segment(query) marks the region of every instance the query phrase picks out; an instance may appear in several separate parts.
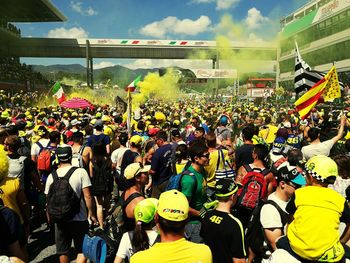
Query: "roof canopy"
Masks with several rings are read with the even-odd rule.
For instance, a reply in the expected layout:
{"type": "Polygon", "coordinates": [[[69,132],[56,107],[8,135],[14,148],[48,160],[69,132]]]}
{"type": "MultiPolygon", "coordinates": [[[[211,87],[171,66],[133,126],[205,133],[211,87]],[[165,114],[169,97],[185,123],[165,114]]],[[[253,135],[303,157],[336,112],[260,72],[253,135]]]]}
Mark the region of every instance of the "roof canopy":
{"type": "Polygon", "coordinates": [[[1,0],[0,5],[1,15],[4,20],[8,22],[62,22],[67,20],[65,16],[48,0],[1,0]]]}

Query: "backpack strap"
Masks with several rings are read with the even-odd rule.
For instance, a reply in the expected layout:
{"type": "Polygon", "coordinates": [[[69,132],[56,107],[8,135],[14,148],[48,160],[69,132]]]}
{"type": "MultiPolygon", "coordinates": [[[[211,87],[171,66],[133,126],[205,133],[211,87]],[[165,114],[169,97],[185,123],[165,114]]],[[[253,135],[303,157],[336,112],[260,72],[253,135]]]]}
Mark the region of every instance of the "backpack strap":
{"type": "Polygon", "coordinates": [[[39,141],[35,143],[39,146],[40,151],[39,149],[39,152],[41,152],[44,147],[39,141]]]}
{"type": "Polygon", "coordinates": [[[68,182],[71,176],[78,167],[74,167],[72,166],[68,171],[64,177],[62,178],[65,178],[68,182]]]}
{"type": "Polygon", "coordinates": [[[260,173],[264,175],[265,177],[270,171],[270,170],[266,168],[264,169],[263,169],[260,173]]]}
{"type": "Polygon", "coordinates": [[[129,237],[131,248],[132,246],[132,251],[134,252],[135,251],[135,247],[133,246],[132,241],[134,235],[134,231],[129,231],[127,232],[129,237]]]}
{"type": "Polygon", "coordinates": [[[81,146],[78,152],[82,157],[83,153],[83,152],[85,148],[85,145],[81,145],[81,146]]]}
{"type": "Polygon", "coordinates": [[[226,131],[229,131],[227,130],[229,129],[225,128],[219,132],[218,131],[218,127],[217,129],[217,136],[221,135],[222,134],[226,131]]]}
{"type": "Polygon", "coordinates": [[[161,242],[161,238],[160,234],[158,234],[155,240],[151,245],[152,246],[157,243],[160,243],[161,242]]]}
{"type": "Polygon", "coordinates": [[[142,197],[144,195],[140,194],[142,193],[136,192],[132,194],[123,202],[123,208],[125,209],[131,201],[138,197],[142,197]]]}
{"type": "Polygon", "coordinates": [[[56,171],[57,170],[53,170],[51,174],[52,174],[53,180],[54,181],[58,180],[58,175],[56,171]]]}
{"type": "Polygon", "coordinates": [[[253,171],[253,170],[249,164],[247,164],[243,165],[243,166],[247,172],[248,173],[253,171]]]}
{"type": "Polygon", "coordinates": [[[219,168],[220,162],[220,153],[221,149],[218,149],[218,156],[216,170],[220,169],[219,168]]]}
{"type": "Polygon", "coordinates": [[[265,204],[270,204],[274,206],[278,212],[280,216],[282,224],[282,231],[283,235],[284,233],[283,229],[286,224],[287,224],[288,220],[288,218],[289,214],[283,210],[282,209],[276,202],[270,199],[268,200],[267,200],[265,204]]]}

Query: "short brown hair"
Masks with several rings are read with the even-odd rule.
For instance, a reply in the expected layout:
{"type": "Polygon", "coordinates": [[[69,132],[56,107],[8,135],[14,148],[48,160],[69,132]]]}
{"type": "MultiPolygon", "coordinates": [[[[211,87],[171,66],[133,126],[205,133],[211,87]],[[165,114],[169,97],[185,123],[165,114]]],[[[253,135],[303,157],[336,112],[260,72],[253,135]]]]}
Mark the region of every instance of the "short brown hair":
{"type": "Polygon", "coordinates": [[[16,152],[17,152],[21,145],[21,142],[18,136],[14,135],[10,135],[6,137],[5,142],[6,140],[6,145],[8,146],[11,151],[16,152]]]}
{"type": "Polygon", "coordinates": [[[206,142],[207,146],[211,148],[215,148],[217,143],[216,140],[216,136],[214,132],[209,132],[205,137],[206,142]]]}

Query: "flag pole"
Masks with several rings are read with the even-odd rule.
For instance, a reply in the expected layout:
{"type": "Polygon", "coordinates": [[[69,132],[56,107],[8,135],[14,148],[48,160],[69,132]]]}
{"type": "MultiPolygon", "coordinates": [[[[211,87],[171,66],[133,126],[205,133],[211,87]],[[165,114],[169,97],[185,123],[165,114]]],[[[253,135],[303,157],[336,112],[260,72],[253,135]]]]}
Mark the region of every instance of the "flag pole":
{"type": "Polygon", "coordinates": [[[46,96],[47,98],[49,94],[52,90],[55,85],[56,85],[57,81],[51,86],[51,87],[47,93],[46,96]]]}
{"type": "Polygon", "coordinates": [[[131,114],[132,110],[131,99],[131,95],[130,88],[128,88],[128,92],[127,101],[128,102],[127,109],[127,125],[128,137],[131,138],[131,114]]]}

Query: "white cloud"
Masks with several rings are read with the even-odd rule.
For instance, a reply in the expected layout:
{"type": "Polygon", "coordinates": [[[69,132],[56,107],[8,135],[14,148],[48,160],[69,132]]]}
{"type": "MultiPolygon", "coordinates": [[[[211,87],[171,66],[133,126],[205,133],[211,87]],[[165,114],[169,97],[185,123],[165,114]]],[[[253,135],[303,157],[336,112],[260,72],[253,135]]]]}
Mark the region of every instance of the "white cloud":
{"type": "Polygon", "coordinates": [[[73,27],[69,29],[67,29],[62,27],[60,28],[53,29],[49,31],[47,37],[50,38],[87,38],[88,36],[88,32],[86,32],[83,28],[79,27],[73,27]]]}
{"type": "Polygon", "coordinates": [[[138,59],[126,64],[122,65],[131,69],[147,68],[148,69],[155,68],[168,67],[177,66],[183,68],[211,68],[212,66],[212,61],[210,60],[189,60],[163,59],[138,59]]]}
{"type": "Polygon", "coordinates": [[[249,29],[255,29],[260,27],[264,22],[268,21],[268,18],[263,16],[259,10],[254,7],[248,10],[248,14],[246,19],[245,21],[249,29]]]}
{"type": "Polygon", "coordinates": [[[217,4],[216,9],[219,10],[224,10],[229,9],[239,2],[241,0],[217,0],[217,4]]]}
{"type": "Polygon", "coordinates": [[[206,3],[210,3],[216,1],[214,0],[192,0],[192,3],[199,3],[197,4],[206,3]]]}
{"type": "Polygon", "coordinates": [[[99,13],[91,7],[84,8],[82,5],[84,4],[81,2],[71,1],[70,3],[70,7],[76,12],[84,16],[91,16],[96,15],[99,13]]]}
{"type": "Polygon", "coordinates": [[[216,2],[216,9],[219,10],[224,10],[229,9],[237,4],[240,0],[193,0],[189,3],[200,4],[204,4],[216,2]]]}
{"type": "Polygon", "coordinates": [[[112,67],[116,65],[117,64],[115,64],[111,62],[106,61],[102,61],[102,62],[97,63],[93,65],[94,70],[95,69],[99,69],[108,67],[112,67]]]}
{"type": "Polygon", "coordinates": [[[210,28],[208,28],[211,24],[211,19],[207,16],[200,16],[197,20],[185,19],[181,20],[176,17],[170,16],[160,21],[156,21],[147,25],[140,29],[140,33],[146,36],[161,38],[164,38],[168,34],[178,34],[189,35],[193,36],[206,31],[210,28]]]}
{"type": "Polygon", "coordinates": [[[248,41],[251,43],[252,42],[256,43],[267,42],[262,39],[263,38],[258,37],[255,33],[250,33],[248,37],[248,41]]]}

